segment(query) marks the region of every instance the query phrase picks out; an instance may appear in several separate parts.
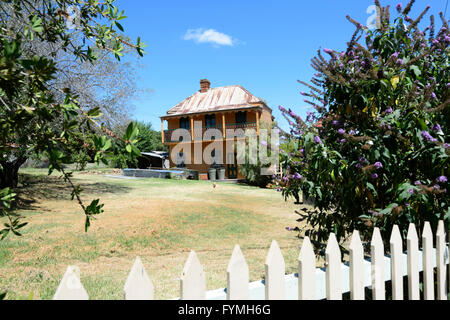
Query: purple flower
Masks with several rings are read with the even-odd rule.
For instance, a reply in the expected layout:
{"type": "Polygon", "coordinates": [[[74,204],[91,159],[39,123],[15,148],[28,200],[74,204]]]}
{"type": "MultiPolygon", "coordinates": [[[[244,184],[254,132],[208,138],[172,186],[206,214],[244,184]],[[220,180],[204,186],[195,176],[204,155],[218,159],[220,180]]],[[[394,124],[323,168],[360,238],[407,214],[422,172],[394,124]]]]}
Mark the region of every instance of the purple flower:
{"type": "Polygon", "coordinates": [[[392,107],[390,107],[386,109],[385,112],[387,114],[389,114],[393,112],[393,111],[392,107]]]}
{"type": "Polygon", "coordinates": [[[431,94],[431,98],[434,100],[438,97],[436,95],[433,91],[431,94]]]}
{"type": "Polygon", "coordinates": [[[421,182],[419,181],[415,181],[414,184],[417,185],[421,185],[421,182]]]}
{"type": "Polygon", "coordinates": [[[277,189],[277,192],[281,192],[281,188],[279,186],[277,189]]]}
{"type": "Polygon", "coordinates": [[[268,145],[266,141],[262,140],[260,142],[261,145],[267,146],[268,145]]]}
{"type": "Polygon", "coordinates": [[[289,180],[287,176],[283,176],[282,180],[286,182],[289,180]]]}
{"type": "Polygon", "coordinates": [[[380,213],[376,211],[372,210],[368,210],[368,213],[372,214],[372,216],[376,217],[380,215],[380,213]]]}
{"type": "Polygon", "coordinates": [[[359,162],[364,163],[368,162],[367,161],[367,159],[363,157],[362,156],[359,160],[359,162]]]}
{"type": "Polygon", "coordinates": [[[299,149],[300,153],[304,154],[302,153],[304,153],[304,149],[300,149],[300,151],[299,149]]]}
{"type": "Polygon", "coordinates": [[[332,122],[333,123],[331,124],[335,126],[339,124],[340,123],[336,120],[333,120],[332,122]]]}
{"type": "Polygon", "coordinates": [[[342,135],[345,134],[345,130],[341,128],[339,130],[338,128],[338,133],[342,135]]]}
{"type": "Polygon", "coordinates": [[[406,208],[407,207],[410,207],[410,204],[409,203],[405,203],[406,208]]]}
{"type": "Polygon", "coordinates": [[[324,51],[324,52],[328,54],[330,54],[334,51],[333,50],[326,48],[322,50],[324,51]]]}
{"type": "Polygon", "coordinates": [[[305,96],[307,94],[305,92],[301,91],[300,94],[305,96]]]}
{"type": "Polygon", "coordinates": [[[323,144],[323,143],[319,137],[317,136],[315,136],[314,139],[315,142],[319,144],[323,144]]]}
{"type": "Polygon", "coordinates": [[[402,7],[401,3],[398,3],[396,6],[397,11],[400,13],[402,9],[402,7]]]}
{"type": "Polygon", "coordinates": [[[346,139],[341,139],[340,142],[342,144],[344,144],[346,141],[346,139]]]}
{"type": "Polygon", "coordinates": [[[399,52],[394,52],[392,55],[392,57],[398,58],[399,54],[399,52]]]}
{"type": "Polygon", "coordinates": [[[399,59],[395,62],[399,65],[402,65],[403,64],[403,60],[401,59],[399,59]]]}
{"type": "Polygon", "coordinates": [[[434,138],[426,131],[422,131],[421,134],[424,139],[428,141],[433,142],[437,141],[438,140],[434,138]]]}
{"type": "Polygon", "coordinates": [[[432,128],[433,131],[437,132],[441,132],[442,130],[441,126],[439,124],[435,124],[432,128]]]}
{"type": "Polygon", "coordinates": [[[450,144],[448,143],[444,143],[443,146],[444,149],[446,149],[450,148],[450,144]]]}
{"type": "Polygon", "coordinates": [[[414,193],[414,189],[411,188],[410,190],[409,188],[407,192],[410,194],[413,194],[414,193]]]}
{"type": "Polygon", "coordinates": [[[297,172],[296,171],[292,177],[293,179],[298,180],[302,179],[302,175],[301,175],[297,172]]]}
{"type": "Polygon", "coordinates": [[[381,162],[377,162],[373,165],[377,168],[375,169],[379,169],[383,167],[382,163],[381,162]]]}
{"type": "Polygon", "coordinates": [[[436,180],[441,183],[446,183],[448,180],[446,176],[441,176],[436,179],[436,180]]]}
{"type": "Polygon", "coordinates": [[[378,178],[378,174],[376,173],[375,173],[370,176],[374,179],[377,179],[378,178]]]}
{"type": "Polygon", "coordinates": [[[439,190],[440,188],[440,186],[439,185],[435,185],[432,187],[436,190],[439,190]]]}
{"type": "Polygon", "coordinates": [[[361,168],[362,166],[359,162],[357,165],[356,163],[356,168],[361,168]]]}

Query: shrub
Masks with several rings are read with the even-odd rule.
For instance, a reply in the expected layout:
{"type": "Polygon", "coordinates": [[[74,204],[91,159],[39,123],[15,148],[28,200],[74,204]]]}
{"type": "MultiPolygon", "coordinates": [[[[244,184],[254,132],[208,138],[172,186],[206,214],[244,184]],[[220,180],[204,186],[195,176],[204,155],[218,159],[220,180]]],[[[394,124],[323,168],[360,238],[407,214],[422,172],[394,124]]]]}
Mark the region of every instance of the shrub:
{"type": "Polygon", "coordinates": [[[303,231],[317,243],[327,240],[330,232],[334,232],[340,241],[344,240],[354,229],[358,229],[366,241],[370,239],[373,227],[379,227],[384,239],[389,239],[393,224],[397,224],[405,237],[409,223],[415,223],[421,230],[425,221],[429,221],[436,231],[438,220],[444,219],[448,230],[450,223],[450,203],[448,195],[450,114],[449,109],[449,32],[447,23],[441,12],[442,27],[436,31],[434,16],[430,18],[430,26],[421,31],[418,25],[428,11],[428,6],[416,20],[408,16],[414,1],[410,1],[404,9],[397,5],[398,16],[391,25],[388,7],[381,9],[381,27],[372,32],[348,16],[348,20],[357,27],[345,51],[339,52],[324,48],[327,58],[320,52],[312,60],[312,64],[317,72],[310,83],[299,81],[311,90],[301,94],[309,98],[304,101],[314,106],[315,111],[307,114],[308,129],[303,127],[293,112],[280,107],[285,116],[298,121],[290,121],[291,132],[282,134],[298,142],[298,148],[289,158],[290,174],[284,177],[288,182],[283,189],[283,195],[288,196],[296,190],[315,198],[315,208],[299,220],[306,220],[307,226],[303,231]]]}

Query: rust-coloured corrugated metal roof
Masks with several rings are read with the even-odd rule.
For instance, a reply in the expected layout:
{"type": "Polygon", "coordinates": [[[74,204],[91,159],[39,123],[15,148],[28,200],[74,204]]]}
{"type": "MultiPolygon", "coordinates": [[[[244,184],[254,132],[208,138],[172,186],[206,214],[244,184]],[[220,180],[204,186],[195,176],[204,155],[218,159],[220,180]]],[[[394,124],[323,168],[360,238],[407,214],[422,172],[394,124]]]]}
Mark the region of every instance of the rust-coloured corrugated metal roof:
{"type": "Polygon", "coordinates": [[[183,101],[167,111],[167,115],[179,115],[214,111],[238,109],[254,107],[254,104],[259,102],[263,103],[261,99],[255,96],[239,85],[232,86],[228,86],[213,88],[204,93],[198,92],[183,101]]]}

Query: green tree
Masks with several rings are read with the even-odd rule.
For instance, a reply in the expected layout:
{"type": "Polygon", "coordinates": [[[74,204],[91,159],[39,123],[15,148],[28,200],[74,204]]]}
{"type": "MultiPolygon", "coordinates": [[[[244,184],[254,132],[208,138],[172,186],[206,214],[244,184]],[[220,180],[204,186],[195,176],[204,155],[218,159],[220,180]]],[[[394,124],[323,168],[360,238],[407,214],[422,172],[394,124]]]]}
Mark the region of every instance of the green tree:
{"type": "Polygon", "coordinates": [[[151,123],[140,122],[136,122],[136,125],[139,130],[139,133],[137,137],[138,141],[135,145],[142,151],[168,151],[168,149],[162,142],[161,136],[161,132],[153,129],[151,123]]]}
{"type": "Polygon", "coordinates": [[[44,51],[37,51],[33,56],[29,55],[30,44],[37,38],[41,44],[56,45],[74,61],[95,63],[100,52],[106,52],[119,60],[126,48],[132,48],[141,56],[145,53],[139,37],[134,44],[123,33],[121,22],[125,17],[124,12],[114,5],[114,0],[100,2],[92,0],[52,0],[48,1],[28,0],[5,0],[0,3],[0,165],[18,159],[15,169],[1,168],[0,183],[2,190],[1,215],[6,215],[10,220],[0,232],[4,238],[10,231],[20,235],[18,229],[24,225],[17,219],[12,221],[10,213],[10,202],[14,200],[14,195],[9,187],[14,187],[17,182],[16,168],[21,160],[21,152],[26,150],[36,155],[44,154],[49,160],[49,174],[56,170],[61,173],[63,178],[72,188],[72,198],[78,201],[86,217],[85,230],[89,227],[91,219],[103,211],[98,198],[86,206],[81,200],[80,195],[82,190],[71,181],[72,173],[65,170],[63,165],[74,162],[72,155],[74,149],[91,148],[95,151],[95,162],[106,162],[113,140],[121,140],[128,155],[134,157],[140,154],[135,145],[138,128],[132,123],[128,126],[123,137],[119,137],[104,126],[101,122],[101,105],[92,102],[86,110],[77,93],[70,87],[53,87],[60,68],[56,56],[44,51]],[[68,21],[69,12],[76,9],[78,14],[72,22],[68,21]],[[86,132],[80,132],[80,128],[86,128],[86,132]],[[17,28],[17,23],[24,28],[17,28]]]}
{"type": "MultiPolygon", "coordinates": [[[[408,16],[414,1],[410,1],[405,8],[397,5],[398,15],[391,24],[389,7],[381,7],[379,2],[375,1],[381,12],[381,26],[373,32],[348,16],[348,20],[357,27],[345,51],[339,52],[329,49],[322,50],[330,57],[326,59],[320,51],[311,61],[317,72],[310,83],[301,82],[311,90],[303,94],[309,98],[308,103],[315,107],[315,112],[308,115],[309,129],[305,132],[291,136],[299,142],[299,148],[291,157],[291,174],[285,178],[295,182],[285,187],[282,194],[289,195],[294,188],[315,199],[315,209],[301,217],[308,222],[304,232],[319,244],[326,241],[330,232],[334,232],[339,240],[343,241],[355,229],[359,229],[365,240],[369,240],[374,227],[379,227],[385,239],[389,239],[393,224],[397,224],[405,237],[409,223],[414,223],[422,230],[425,221],[429,221],[435,231],[440,218],[444,220],[448,230],[450,224],[449,177],[450,131],[449,88],[449,62],[448,58],[450,38],[447,22],[441,12],[442,27],[436,30],[434,15],[430,17],[430,25],[423,30],[419,29],[419,23],[427,13],[429,6],[415,19],[408,16]]],[[[281,108],[284,113],[294,119],[298,118],[293,112],[281,108]]],[[[300,129],[296,122],[291,122],[291,129],[300,129]]]]}

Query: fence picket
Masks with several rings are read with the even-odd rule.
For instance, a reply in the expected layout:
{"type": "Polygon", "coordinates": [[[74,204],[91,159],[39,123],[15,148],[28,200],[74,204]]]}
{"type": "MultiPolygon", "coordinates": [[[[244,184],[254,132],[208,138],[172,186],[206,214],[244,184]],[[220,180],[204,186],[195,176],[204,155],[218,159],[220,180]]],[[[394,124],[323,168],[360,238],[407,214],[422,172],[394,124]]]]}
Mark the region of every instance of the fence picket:
{"type": "Polygon", "coordinates": [[[352,300],[364,300],[365,296],[364,287],[364,251],[363,247],[358,230],[354,230],[352,235],[350,244],[349,248],[350,262],[350,294],[352,300]]]}
{"type": "MultiPolygon", "coordinates": [[[[354,229],[349,246],[349,267],[343,263],[339,244],[334,233],[330,233],[325,252],[325,271],[316,268],[316,258],[310,238],[305,236],[298,258],[298,276],[293,274],[285,276],[285,261],[277,242],[273,240],[267,255],[265,265],[265,281],[256,281],[249,284],[249,268],[239,245],[235,246],[227,268],[227,289],[219,289],[206,292],[206,279],[204,270],[195,252],[191,251],[183,269],[180,281],[180,299],[185,300],[201,300],[205,299],[220,300],[237,300],[260,299],[275,300],[294,299],[297,291],[299,300],[313,300],[317,299],[342,300],[343,290],[350,293],[351,300],[365,300],[365,286],[372,285],[372,295],[374,300],[386,300],[386,281],[392,280],[392,300],[404,300],[403,278],[406,274],[408,278],[408,300],[419,300],[421,296],[419,282],[419,268],[423,267],[423,299],[428,300],[447,300],[448,286],[448,254],[447,237],[449,233],[445,228],[444,220],[439,220],[436,236],[436,249],[433,248],[434,236],[429,222],[425,222],[422,233],[422,252],[419,249],[419,235],[414,224],[410,222],[406,239],[407,255],[403,253],[403,241],[398,225],[393,226],[389,242],[391,256],[384,256],[384,245],[379,228],[374,228],[370,245],[371,249],[371,262],[364,260],[364,250],[359,231],[354,229]],[[437,272],[437,294],[434,293],[434,267],[437,272]],[[368,280],[369,269],[371,269],[372,277],[368,280]],[[407,274],[404,264],[407,260],[407,274]]],[[[126,280],[123,290],[124,300],[152,300],[154,296],[154,287],[140,258],[137,257],[126,280]]],[[[80,272],[76,266],[69,266],[61,280],[52,300],[89,300],[88,295],[80,280],[80,272]]]]}
{"type": "Polygon", "coordinates": [[[66,271],[54,295],[53,300],[89,300],[88,295],[80,281],[80,273],[78,267],[74,266],[68,266],[66,271]]]}
{"type": "Polygon", "coordinates": [[[148,275],[142,262],[140,257],[136,257],[135,261],[125,283],[124,288],[124,300],[154,300],[154,287],[152,282],[148,275]]]}
{"type": "Polygon", "coordinates": [[[326,255],[326,282],[327,300],[342,300],[342,293],[341,258],[341,254],[338,242],[334,233],[331,233],[328,242],[325,253],[326,255]]]}
{"type": "Polygon", "coordinates": [[[447,296],[446,273],[445,257],[446,251],[446,236],[444,226],[444,220],[439,220],[438,227],[436,235],[436,255],[437,277],[437,300],[447,300],[447,296]]]}
{"type": "Polygon", "coordinates": [[[227,269],[227,300],[248,300],[249,294],[249,269],[239,245],[236,245],[234,249],[229,263],[227,269]]]}
{"type": "Polygon", "coordinates": [[[183,270],[180,281],[180,296],[181,300],[204,300],[206,293],[206,280],[204,271],[202,266],[195,252],[196,251],[191,251],[188,258],[183,270]]]}
{"type": "Polygon", "coordinates": [[[418,238],[416,229],[414,224],[410,223],[408,230],[407,237],[407,248],[408,282],[408,296],[409,300],[420,300],[419,281],[419,274],[418,267],[419,261],[418,257],[419,253],[418,244],[418,238]]]}
{"type": "Polygon", "coordinates": [[[391,268],[392,290],[392,300],[403,300],[403,245],[401,235],[399,230],[398,225],[394,225],[392,231],[390,240],[391,262],[391,268]]]}
{"type": "Polygon", "coordinates": [[[371,267],[372,279],[372,294],[374,300],[385,300],[385,291],[384,268],[384,247],[383,242],[379,228],[375,227],[373,233],[371,243],[371,267]]]}
{"type": "Polygon", "coordinates": [[[316,263],[315,254],[311,243],[309,237],[305,237],[303,241],[301,250],[299,256],[298,261],[299,265],[298,276],[298,300],[316,300],[316,269],[315,267],[316,263]]]}
{"type": "Polygon", "coordinates": [[[423,266],[424,300],[434,300],[434,276],[433,245],[433,235],[429,221],[425,221],[424,228],[422,234],[423,266]]]}
{"type": "Polygon", "coordinates": [[[274,239],[271,245],[266,259],[265,268],[265,296],[266,300],[283,300],[285,297],[285,263],[280,249],[276,241],[274,239]]]}

